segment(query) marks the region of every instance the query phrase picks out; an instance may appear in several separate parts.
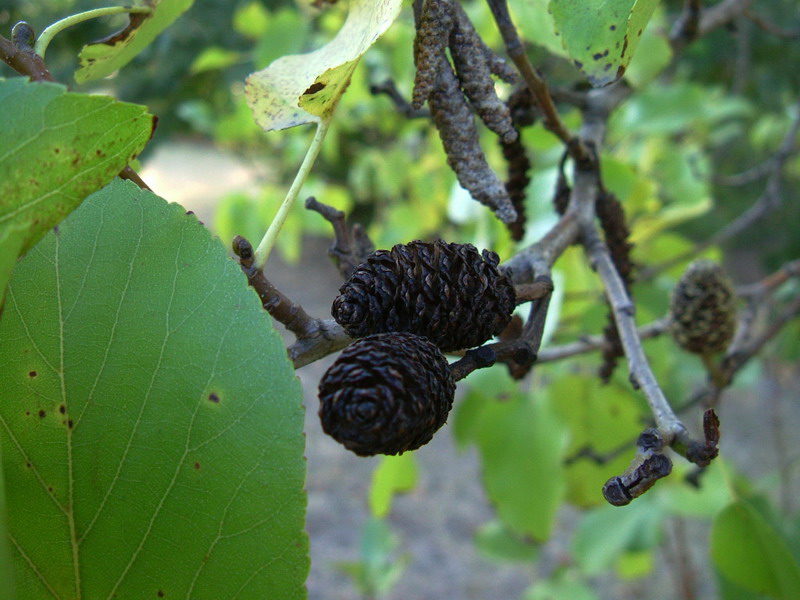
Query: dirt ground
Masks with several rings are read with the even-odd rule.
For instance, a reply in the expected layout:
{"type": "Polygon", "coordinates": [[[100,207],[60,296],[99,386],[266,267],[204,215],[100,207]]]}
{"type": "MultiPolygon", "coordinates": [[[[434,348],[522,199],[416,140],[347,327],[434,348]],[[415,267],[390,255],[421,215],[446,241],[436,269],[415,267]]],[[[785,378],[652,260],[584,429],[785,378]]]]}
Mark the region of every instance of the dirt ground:
{"type": "MultiPolygon", "coordinates": [[[[448,426],[417,453],[421,470],[416,490],[395,500],[389,522],[399,538],[398,556],[407,555],[410,561],[395,587],[381,599],[390,600],[519,600],[528,586],[565,562],[576,514],[565,508],[555,535],[544,547],[538,564],[496,564],[480,556],[472,543],[476,529],[494,516],[480,484],[480,465],[475,452],[457,453],[448,426]]],[[[316,384],[334,356],[298,370],[305,391],[308,474],[308,509],[307,528],[311,543],[312,566],[307,585],[310,600],[349,600],[361,598],[349,577],[336,568],[336,562],[359,560],[359,535],[369,513],[366,500],[372,472],[379,460],[358,458],[321,433],[317,413],[316,384]]],[[[797,459],[797,447],[792,434],[800,429],[800,406],[796,396],[798,369],[771,374],[746,393],[730,393],[718,412],[724,425],[721,452],[756,481],[776,468],[781,452],[797,459]]],[[[162,149],[144,168],[143,177],[166,199],[183,203],[209,225],[212,221],[214,201],[227,191],[253,187],[255,174],[231,157],[209,154],[208,150],[191,144],[162,149]]],[[[314,315],[326,316],[340,282],[337,272],[324,257],[327,240],[307,240],[300,265],[288,265],[276,255],[268,266],[271,282],[314,315]]],[[[599,600],[667,600],[683,598],[680,585],[675,556],[669,553],[659,558],[653,575],[624,585],[609,576],[592,580],[599,600]]],[[[667,540],[686,539],[698,600],[712,600],[716,596],[706,554],[708,527],[692,520],[668,527],[667,540]]],[[[785,487],[786,501],[797,507],[798,476],[795,469],[792,486],[785,487]]]]}

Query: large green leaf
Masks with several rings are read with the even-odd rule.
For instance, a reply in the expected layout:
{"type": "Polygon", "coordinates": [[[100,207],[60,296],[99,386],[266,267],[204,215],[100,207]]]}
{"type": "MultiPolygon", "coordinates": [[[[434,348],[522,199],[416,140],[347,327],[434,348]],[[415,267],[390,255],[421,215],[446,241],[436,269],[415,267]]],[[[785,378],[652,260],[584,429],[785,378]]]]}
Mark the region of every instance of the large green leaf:
{"type": "Polygon", "coordinates": [[[566,469],[568,501],[581,506],[590,506],[603,503],[602,488],[608,478],[625,470],[634,454],[633,443],[641,431],[641,412],[632,392],[615,384],[602,385],[596,376],[569,375],[560,378],[553,382],[548,390],[552,397],[559,400],[554,404],[554,409],[563,422],[568,425],[571,434],[568,455],[573,458],[566,469]],[[598,461],[586,456],[579,458],[581,451],[592,451],[594,455],[608,458],[604,461],[598,461]],[[624,448],[626,441],[630,446],[624,448]]]}
{"type": "Polygon", "coordinates": [[[284,56],[275,61],[266,68],[249,76],[247,81],[246,96],[257,123],[267,131],[284,129],[302,124],[329,120],[348,85],[353,72],[363,54],[380,37],[399,15],[402,0],[351,0],[348,16],[342,28],[330,43],[308,54],[284,56]]]}
{"type": "Polygon", "coordinates": [[[20,262],[9,285],[6,309],[0,325],[0,434],[6,479],[10,530],[21,598],[303,598],[308,561],[303,522],[305,508],[301,392],[281,341],[236,264],[195,217],[128,182],[116,181],[91,197],[20,262]]]}
{"type": "Polygon", "coordinates": [[[645,28],[659,0],[551,0],[550,8],[557,32],[561,35],[562,43],[577,66],[594,86],[606,85],[621,78],[634,53],[645,28]]]}
{"type": "Polygon", "coordinates": [[[149,14],[136,14],[131,16],[129,25],[121,31],[104,40],[85,45],[79,55],[81,66],[75,73],[75,79],[79,84],[104,77],[123,67],[144,49],[164,30],[168,27],[182,14],[192,6],[194,0],[146,0],[145,4],[153,9],[149,14]]]}
{"type": "Polygon", "coordinates": [[[800,599],[800,567],[792,555],[786,543],[772,526],[745,500],[732,503],[719,513],[713,523],[710,542],[711,557],[720,572],[737,585],[783,600],[800,599]]]}
{"type": "Polygon", "coordinates": [[[476,442],[480,452],[485,486],[489,497],[495,506],[499,517],[514,530],[535,540],[546,540],[550,535],[565,489],[563,460],[567,444],[567,431],[555,414],[550,398],[543,392],[534,397],[520,393],[519,389],[506,373],[499,367],[487,370],[471,381],[470,400],[466,408],[471,415],[458,417],[460,438],[470,437],[476,442]]]}
{"type": "Polygon", "coordinates": [[[12,555],[10,549],[7,524],[7,506],[5,488],[5,479],[2,467],[2,457],[0,454],[0,589],[4,590],[4,600],[14,600],[17,598],[12,555]]]}
{"type": "Polygon", "coordinates": [[[510,0],[509,7],[513,14],[515,23],[526,40],[541,46],[557,56],[569,57],[557,33],[552,15],[548,8],[549,0],[510,0]]]}
{"type": "Polygon", "coordinates": [[[152,133],[153,119],[143,106],[119,102],[105,96],[68,93],[66,87],[52,83],[32,83],[26,78],[0,79],[0,104],[6,117],[0,120],[0,300],[18,254],[25,252],[47,231],[78,206],[85,197],[107,183],[144,148],[152,133]]]}

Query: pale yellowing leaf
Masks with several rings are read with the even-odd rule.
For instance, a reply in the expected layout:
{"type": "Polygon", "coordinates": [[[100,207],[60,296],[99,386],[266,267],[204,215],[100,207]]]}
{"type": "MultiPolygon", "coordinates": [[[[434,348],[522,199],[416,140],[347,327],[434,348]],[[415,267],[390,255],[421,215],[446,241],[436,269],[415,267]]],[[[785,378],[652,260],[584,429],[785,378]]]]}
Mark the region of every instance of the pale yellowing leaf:
{"type": "Polygon", "coordinates": [[[403,0],[351,0],[348,16],[341,30],[329,43],[315,51],[306,54],[284,56],[270,64],[267,68],[252,74],[247,80],[246,96],[257,123],[267,131],[284,129],[303,124],[329,120],[348,84],[351,76],[360,58],[367,50],[388,28],[399,14],[403,0]]]}

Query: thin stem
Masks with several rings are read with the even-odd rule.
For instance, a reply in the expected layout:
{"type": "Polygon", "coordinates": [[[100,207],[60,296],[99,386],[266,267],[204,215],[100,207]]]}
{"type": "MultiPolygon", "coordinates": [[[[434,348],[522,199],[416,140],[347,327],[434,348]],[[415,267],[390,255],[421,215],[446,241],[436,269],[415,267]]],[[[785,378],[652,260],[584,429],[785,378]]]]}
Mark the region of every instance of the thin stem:
{"type": "Polygon", "coordinates": [[[673,411],[653,373],[643,349],[634,318],[634,306],[627,294],[624,284],[614,266],[608,251],[591,222],[582,226],[582,236],[586,251],[591,260],[593,266],[601,278],[629,364],[631,381],[635,387],[643,390],[658,428],[664,436],[667,444],[671,444],[676,437],[685,432],[685,428],[673,411]]]}
{"type": "Polygon", "coordinates": [[[150,7],[142,6],[137,7],[127,6],[113,6],[95,9],[69,16],[54,23],[45,29],[41,34],[35,43],[34,50],[36,54],[43,58],[49,44],[55,35],[67,28],[85,21],[101,17],[125,13],[132,14],[148,14],[153,11],[150,7]]]}
{"type": "Polygon", "coordinates": [[[330,222],[334,230],[334,241],[328,250],[328,254],[333,260],[344,279],[348,279],[355,269],[366,260],[368,255],[374,251],[374,246],[363,227],[359,224],[355,224],[349,229],[345,217],[345,213],[318,201],[313,197],[308,197],[305,204],[306,209],[314,211],[330,222]]]}
{"type": "Polygon", "coordinates": [[[577,160],[584,160],[592,154],[586,148],[584,143],[567,129],[557,111],[548,87],[547,83],[530,62],[508,11],[507,0],[488,0],[489,6],[502,36],[509,56],[515,64],[543,113],[545,127],[557,136],[567,147],[571,155],[577,160]]]}
{"type": "Polygon", "coordinates": [[[287,217],[289,212],[300,192],[321,149],[330,124],[330,120],[321,120],[318,124],[314,137],[303,161],[287,194],[277,213],[255,252],[255,267],[262,271],[275,244],[278,235],[287,217]]]}
{"type": "MultiPolygon", "coordinates": [[[[602,350],[609,344],[603,335],[585,336],[577,341],[547,348],[540,352],[537,361],[539,363],[551,362],[594,351],[602,350]]],[[[670,321],[668,315],[641,327],[638,330],[639,338],[642,340],[656,337],[662,335],[667,331],[670,321]]]]}

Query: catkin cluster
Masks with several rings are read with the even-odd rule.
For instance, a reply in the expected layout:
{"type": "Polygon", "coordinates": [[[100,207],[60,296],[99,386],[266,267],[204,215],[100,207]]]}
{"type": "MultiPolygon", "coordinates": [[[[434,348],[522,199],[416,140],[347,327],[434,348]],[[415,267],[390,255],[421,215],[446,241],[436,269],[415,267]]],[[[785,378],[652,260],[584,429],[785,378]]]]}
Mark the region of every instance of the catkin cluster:
{"type": "Polygon", "coordinates": [[[517,77],[511,68],[485,45],[457,0],[425,0],[417,24],[417,32],[414,44],[414,58],[417,69],[411,104],[418,109],[427,101],[451,168],[455,173],[460,184],[478,201],[494,210],[499,219],[506,223],[513,223],[519,217],[505,187],[490,167],[480,146],[477,127],[472,115],[473,110],[485,125],[505,143],[510,143],[519,138],[509,108],[497,95],[493,75],[512,83],[517,77]],[[452,59],[452,66],[445,53],[448,48],[452,59]]]}

